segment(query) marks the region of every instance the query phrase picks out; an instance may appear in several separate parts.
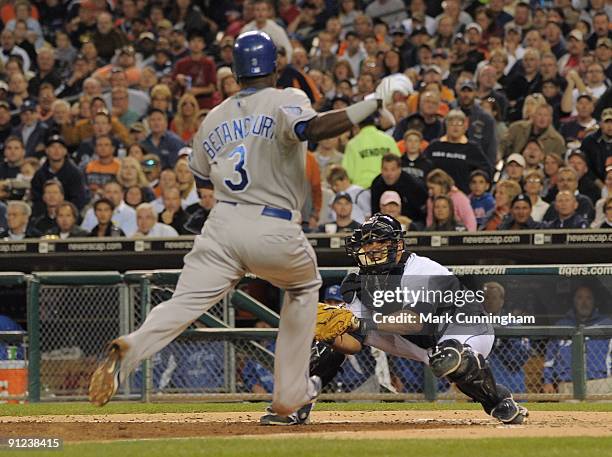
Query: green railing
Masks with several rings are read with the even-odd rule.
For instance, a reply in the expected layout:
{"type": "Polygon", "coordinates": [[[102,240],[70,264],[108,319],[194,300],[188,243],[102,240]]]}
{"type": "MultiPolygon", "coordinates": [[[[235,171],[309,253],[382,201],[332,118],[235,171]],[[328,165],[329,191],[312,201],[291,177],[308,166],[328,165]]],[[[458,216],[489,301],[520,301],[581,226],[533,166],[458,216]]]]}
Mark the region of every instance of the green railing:
{"type": "MultiPolygon", "coordinates": [[[[134,329],[150,311],[156,284],[172,284],[178,277],[178,271],[154,272],[150,271],[130,272],[123,274],[113,271],[103,272],[59,272],[25,275],[18,273],[0,274],[0,286],[23,287],[27,288],[28,356],[28,397],[31,402],[43,401],[41,380],[43,375],[41,317],[41,291],[48,289],[61,292],[64,288],[82,292],[84,288],[112,291],[112,304],[108,306],[109,313],[117,316],[110,331],[117,332],[114,336],[134,329]]],[[[496,336],[504,338],[515,337],[525,337],[533,339],[566,339],[572,341],[572,370],[573,398],[581,400],[594,397],[587,391],[585,338],[612,338],[612,326],[585,327],[531,326],[496,328],[496,336]]],[[[266,366],[270,364],[270,353],[258,342],[276,336],[276,329],[233,329],[224,316],[207,314],[201,320],[204,325],[215,328],[202,328],[187,330],[180,338],[186,342],[211,341],[231,342],[231,351],[225,353],[225,360],[233,360],[230,370],[226,369],[224,375],[230,377],[228,383],[230,390],[235,388],[235,343],[244,342],[250,354],[266,366]]],[[[271,325],[278,325],[278,315],[243,292],[236,291],[229,296],[227,302],[232,304],[224,312],[233,316],[234,307],[248,311],[271,325]]],[[[398,395],[388,394],[385,398],[419,398],[432,401],[440,398],[437,387],[437,381],[428,368],[424,370],[423,393],[418,395],[398,395]]],[[[150,361],[145,361],[142,368],[143,380],[139,389],[127,393],[125,398],[151,400],[153,392],[150,361]]],[[[538,267],[506,267],[504,274],[558,274],[562,266],[542,266],[538,267]]],[[[320,269],[323,279],[341,278],[352,268],[320,269]]],[[[529,398],[556,399],[563,398],[559,395],[529,394],[529,398]]],[[[72,296],[68,296],[74,303],[75,309],[88,306],[72,296]]],[[[91,356],[83,356],[83,363],[91,367],[94,361],[91,356]]],[[[58,396],[53,398],[83,398],[82,391],[76,396],[58,396]]],[[[346,398],[341,394],[330,394],[326,398],[346,398]]],[[[64,296],[53,295],[51,301],[60,299],[64,296]]],[[[380,398],[376,395],[369,396],[373,398],[380,398]]],[[[466,267],[455,267],[459,270],[466,267]]]]}

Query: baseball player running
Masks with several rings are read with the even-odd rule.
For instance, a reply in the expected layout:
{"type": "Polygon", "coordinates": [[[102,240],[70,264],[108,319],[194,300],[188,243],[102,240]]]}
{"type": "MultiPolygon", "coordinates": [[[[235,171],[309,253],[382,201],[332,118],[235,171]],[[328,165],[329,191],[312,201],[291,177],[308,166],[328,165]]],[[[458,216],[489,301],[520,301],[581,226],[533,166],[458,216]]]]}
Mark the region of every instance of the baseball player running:
{"type": "MultiPolygon", "coordinates": [[[[403,290],[432,290],[466,292],[458,280],[443,266],[427,258],[411,253],[405,248],[401,226],[398,221],[389,216],[377,214],[369,219],[346,240],[346,251],[359,265],[359,274],[351,273],[344,280],[341,289],[347,308],[319,305],[316,334],[318,341],[312,348],[311,373],[321,377],[323,387],[335,377],[347,354],[358,352],[365,345],[373,346],[390,354],[427,363],[436,377],[445,377],[456,384],[457,388],[474,400],[481,403],[486,413],[504,423],[520,425],[528,415],[528,411],[513,400],[511,392],[504,386],[496,383],[493,374],[486,361],[494,342],[493,329],[489,323],[464,324],[453,318],[458,312],[475,317],[484,314],[481,300],[459,308],[455,303],[445,303],[437,299],[430,301],[402,297],[383,304],[375,301],[375,291],[392,291],[399,286],[403,290]],[[417,317],[427,314],[447,318],[440,324],[425,324],[417,317]],[[383,322],[379,314],[397,317],[415,316],[413,320],[407,319],[383,322]]],[[[261,419],[262,423],[273,425],[298,425],[306,422],[314,403],[312,402],[287,417],[279,417],[269,410],[261,419]]]]}
{"type": "Polygon", "coordinates": [[[89,389],[90,402],[100,406],[107,403],[137,364],[163,348],[184,331],[192,321],[217,303],[248,271],[285,290],[286,298],[282,308],[275,362],[272,411],[281,417],[290,414],[311,400],[320,390],[320,378],[308,376],[310,348],[314,333],[318,292],[321,283],[314,252],[301,230],[299,214],[307,191],[305,171],[306,140],[315,141],[336,136],[376,113],[384,101],[391,100],[390,88],[384,86],[378,89],[378,97],[357,103],[345,109],[317,114],[302,91],[291,88],[276,90],[276,49],[268,34],[256,31],[240,35],[234,45],[234,70],[242,90],[211,111],[195,134],[190,166],[199,187],[213,184],[218,203],[212,211],[185,262],[173,297],[155,307],[138,330],[111,342],[104,359],[93,374],[89,389]]]}

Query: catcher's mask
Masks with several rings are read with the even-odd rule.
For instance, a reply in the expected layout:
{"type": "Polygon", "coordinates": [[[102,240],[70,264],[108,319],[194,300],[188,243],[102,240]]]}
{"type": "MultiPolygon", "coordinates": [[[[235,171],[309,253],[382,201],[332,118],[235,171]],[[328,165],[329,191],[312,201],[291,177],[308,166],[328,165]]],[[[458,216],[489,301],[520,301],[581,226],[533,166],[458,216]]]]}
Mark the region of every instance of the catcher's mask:
{"type": "Polygon", "coordinates": [[[353,258],[363,272],[371,274],[384,274],[389,272],[397,263],[404,251],[403,231],[400,223],[393,217],[377,213],[363,223],[360,228],[355,230],[353,234],[345,239],[345,248],[348,255],[353,258]]]}

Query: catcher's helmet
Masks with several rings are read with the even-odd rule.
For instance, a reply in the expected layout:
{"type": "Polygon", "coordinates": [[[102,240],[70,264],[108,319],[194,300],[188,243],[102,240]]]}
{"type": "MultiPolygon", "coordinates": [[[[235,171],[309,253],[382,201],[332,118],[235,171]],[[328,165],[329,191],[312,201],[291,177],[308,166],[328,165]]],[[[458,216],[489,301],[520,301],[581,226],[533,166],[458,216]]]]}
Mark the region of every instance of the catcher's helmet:
{"type": "Polygon", "coordinates": [[[391,216],[377,213],[364,222],[359,229],[355,230],[353,234],[345,239],[345,247],[347,254],[355,260],[361,269],[368,273],[381,274],[389,272],[398,262],[398,253],[403,253],[404,249],[403,237],[404,233],[400,223],[391,216]],[[373,243],[378,243],[375,249],[373,243]]]}
{"type": "Polygon", "coordinates": [[[246,77],[258,77],[267,75],[273,73],[276,69],[277,49],[270,37],[266,33],[258,31],[251,31],[239,35],[235,42],[233,50],[233,63],[234,71],[238,79],[246,77]]]}

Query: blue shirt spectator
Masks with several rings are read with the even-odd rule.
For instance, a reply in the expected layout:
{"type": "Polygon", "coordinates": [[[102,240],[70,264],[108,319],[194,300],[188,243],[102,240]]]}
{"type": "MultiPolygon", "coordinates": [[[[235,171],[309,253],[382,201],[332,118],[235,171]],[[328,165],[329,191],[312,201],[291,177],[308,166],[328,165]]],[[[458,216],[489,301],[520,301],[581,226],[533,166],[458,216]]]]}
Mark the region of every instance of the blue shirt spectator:
{"type": "Polygon", "coordinates": [[[151,132],[141,143],[144,148],[149,152],[157,155],[161,161],[162,169],[169,168],[173,168],[178,158],[178,153],[180,149],[186,146],[179,136],[168,130],[168,122],[166,113],[159,109],[152,109],[148,115],[148,119],[151,132]]]}

